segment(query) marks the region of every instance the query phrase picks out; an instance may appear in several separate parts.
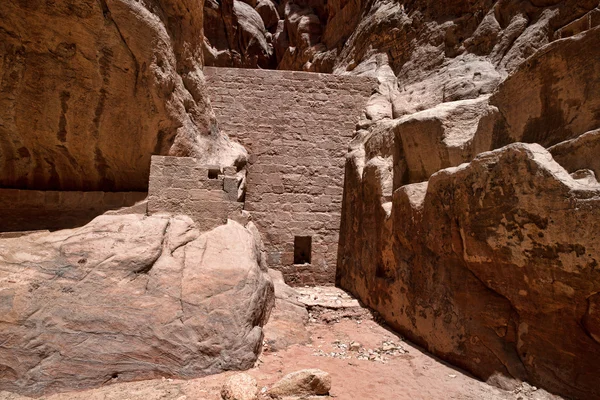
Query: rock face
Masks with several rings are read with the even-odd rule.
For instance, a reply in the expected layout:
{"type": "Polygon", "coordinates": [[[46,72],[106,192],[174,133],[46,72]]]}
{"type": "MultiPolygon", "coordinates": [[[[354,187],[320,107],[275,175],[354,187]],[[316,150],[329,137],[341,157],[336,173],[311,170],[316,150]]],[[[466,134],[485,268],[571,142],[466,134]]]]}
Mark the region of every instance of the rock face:
{"type": "Polygon", "coordinates": [[[145,191],[147,184],[151,154],[194,156],[206,164],[232,165],[245,159],[245,151],[218,132],[214,115],[205,92],[202,70],[203,1],[179,0],[155,0],[144,2],[129,0],[85,0],[74,2],[53,2],[8,0],[0,3],[0,186],[23,189],[60,190],[145,191]]]}
{"type": "MultiPolygon", "coordinates": [[[[379,240],[369,239],[353,260],[346,253],[338,277],[341,285],[360,295],[367,304],[380,312],[393,327],[434,353],[486,379],[499,374],[530,381],[556,392],[586,399],[599,398],[597,369],[593,368],[600,353],[596,299],[600,284],[598,265],[600,250],[595,239],[600,225],[600,184],[595,180],[583,180],[569,174],[539,145],[514,144],[479,156],[469,164],[443,170],[431,176],[428,182],[405,185],[394,192],[391,215],[383,216],[385,223],[379,240]],[[368,247],[375,243],[380,247],[374,251],[368,247]],[[369,256],[378,258],[370,262],[369,256]]],[[[356,228],[372,234],[375,229],[366,218],[356,228]]]]}
{"type": "Polygon", "coordinates": [[[268,322],[264,327],[265,336],[263,341],[266,345],[265,351],[279,351],[295,344],[304,344],[310,342],[310,335],[306,327],[309,317],[305,305],[298,300],[299,293],[289,286],[285,284],[282,273],[273,269],[269,269],[269,274],[274,284],[275,302],[268,322]]]}
{"type": "Polygon", "coordinates": [[[0,389],[36,396],[52,392],[87,388],[115,382],[165,377],[189,378],[234,369],[251,368],[262,347],[262,326],[266,321],[273,303],[273,285],[262,260],[259,245],[253,233],[233,221],[201,235],[188,217],[182,216],[103,215],[81,228],[0,240],[0,385],[0,389]]]}
{"type": "Polygon", "coordinates": [[[336,59],[334,70],[338,74],[351,58],[357,61],[351,72],[378,76],[380,84],[366,111],[366,119],[359,123],[347,156],[343,207],[336,282],[379,312],[391,326],[440,357],[466,369],[481,378],[499,382],[506,377],[523,380],[565,396],[580,399],[600,399],[598,368],[593,367],[600,352],[598,337],[597,295],[600,285],[600,250],[595,241],[600,224],[597,148],[600,123],[599,85],[600,26],[598,2],[477,1],[452,3],[416,2],[382,5],[375,1],[336,59]],[[360,46],[383,26],[398,39],[394,42],[384,36],[364,53],[360,46]],[[378,8],[380,26],[371,15],[373,8],[378,8]],[[387,45],[387,55],[378,53],[387,45]]]}
{"type": "Polygon", "coordinates": [[[359,74],[381,75],[382,66],[389,67],[403,82],[400,92],[417,103],[434,98],[457,99],[491,92],[501,79],[503,70],[511,71],[544,45],[556,39],[571,36],[600,23],[600,14],[593,9],[599,4],[597,0],[536,1],[526,2],[519,0],[482,0],[445,2],[404,0],[391,2],[382,0],[369,1],[261,0],[230,0],[223,2],[209,1],[205,2],[205,53],[207,66],[237,66],[359,74]],[[247,5],[243,11],[236,11],[236,2],[247,5]],[[418,99],[414,95],[422,90],[426,94],[418,99]],[[443,73],[432,75],[433,70],[443,73]]]}

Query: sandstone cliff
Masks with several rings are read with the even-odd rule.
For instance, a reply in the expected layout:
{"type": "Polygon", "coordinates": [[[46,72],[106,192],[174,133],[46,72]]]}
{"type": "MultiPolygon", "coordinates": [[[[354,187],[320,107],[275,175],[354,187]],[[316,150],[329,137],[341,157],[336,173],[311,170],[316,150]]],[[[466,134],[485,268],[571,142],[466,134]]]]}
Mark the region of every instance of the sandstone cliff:
{"type": "Polygon", "coordinates": [[[336,57],[334,72],[376,75],[380,81],[379,93],[372,97],[365,118],[359,125],[347,158],[337,281],[383,315],[390,325],[441,357],[491,382],[506,382],[498,376],[526,380],[562,395],[583,399],[600,399],[596,361],[600,353],[596,299],[600,287],[599,252],[595,239],[599,231],[597,164],[594,156],[600,124],[600,47],[600,12],[598,1],[476,1],[445,4],[434,2],[375,3],[336,57]],[[372,37],[383,25],[387,27],[379,42],[372,37]]]}
{"type": "Polygon", "coordinates": [[[206,163],[228,165],[243,162],[246,152],[219,133],[204,87],[202,71],[203,1],[179,0],[154,0],[141,2],[129,0],[33,1],[0,1],[0,186],[27,189],[92,190],[146,190],[151,154],[194,156],[206,163]]]}

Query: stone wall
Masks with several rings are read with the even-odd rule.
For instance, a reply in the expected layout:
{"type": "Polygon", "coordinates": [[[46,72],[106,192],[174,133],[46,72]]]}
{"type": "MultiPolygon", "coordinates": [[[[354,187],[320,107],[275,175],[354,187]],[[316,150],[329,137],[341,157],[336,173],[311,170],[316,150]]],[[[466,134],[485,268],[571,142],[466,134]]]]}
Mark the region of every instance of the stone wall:
{"type": "Polygon", "coordinates": [[[208,89],[221,130],[244,145],[250,153],[245,209],[251,212],[253,219],[263,235],[270,267],[282,270],[288,284],[330,284],[334,283],[343,188],[345,153],[363,109],[375,86],[375,79],[286,71],[271,71],[217,68],[205,68],[208,89]],[[297,237],[311,237],[310,263],[294,264],[294,243],[297,237]]]}
{"type": "Polygon", "coordinates": [[[228,167],[208,166],[200,164],[196,158],[180,157],[152,156],[150,171],[148,201],[148,215],[162,212],[173,213],[180,213],[188,215],[194,220],[201,231],[209,230],[226,223],[228,219],[240,220],[244,203],[237,201],[241,194],[237,191],[242,179],[234,167],[228,167]]]}
{"type": "Polygon", "coordinates": [[[142,201],[146,196],[146,192],[113,192],[91,191],[86,192],[76,191],[40,191],[34,190],[0,189],[0,232],[15,232],[47,229],[52,230],[70,228],[84,225],[97,216],[107,211],[132,206],[137,202],[142,201]]]}

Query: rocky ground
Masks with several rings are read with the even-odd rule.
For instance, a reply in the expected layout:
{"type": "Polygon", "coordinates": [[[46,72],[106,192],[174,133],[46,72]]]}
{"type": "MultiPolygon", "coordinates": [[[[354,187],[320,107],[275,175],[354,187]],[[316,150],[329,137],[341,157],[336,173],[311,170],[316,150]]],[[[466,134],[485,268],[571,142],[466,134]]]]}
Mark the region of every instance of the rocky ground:
{"type": "MultiPolygon", "coordinates": [[[[306,328],[310,337],[310,343],[296,344],[279,351],[271,351],[265,341],[264,350],[255,367],[247,372],[257,380],[260,398],[276,382],[290,372],[311,368],[318,368],[330,374],[332,385],[329,395],[314,398],[359,399],[465,399],[515,400],[520,399],[559,400],[560,398],[526,384],[512,384],[509,390],[503,390],[480,381],[430,355],[378,323],[378,317],[358,304],[356,300],[337,288],[312,287],[298,289],[298,301],[305,304],[309,312],[309,319],[306,328]]],[[[239,372],[228,372],[203,378],[189,380],[159,379],[128,383],[108,382],[101,388],[80,392],[63,393],[45,397],[44,400],[110,400],[114,399],[149,400],[201,400],[221,400],[221,390],[225,382],[239,372]]],[[[0,391],[0,400],[24,400],[29,398],[0,391]]]]}

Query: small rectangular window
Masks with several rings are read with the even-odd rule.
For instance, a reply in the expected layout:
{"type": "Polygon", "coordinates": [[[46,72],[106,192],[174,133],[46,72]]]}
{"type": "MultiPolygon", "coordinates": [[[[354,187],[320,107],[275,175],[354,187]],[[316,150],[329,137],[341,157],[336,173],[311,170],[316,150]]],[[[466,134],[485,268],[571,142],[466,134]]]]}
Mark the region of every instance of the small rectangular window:
{"type": "Polygon", "coordinates": [[[311,256],[312,238],[309,236],[296,236],[294,240],[294,264],[311,264],[311,256]]]}
{"type": "Polygon", "coordinates": [[[208,170],[208,178],[211,179],[217,179],[221,172],[219,168],[211,168],[209,169],[208,170]]]}

